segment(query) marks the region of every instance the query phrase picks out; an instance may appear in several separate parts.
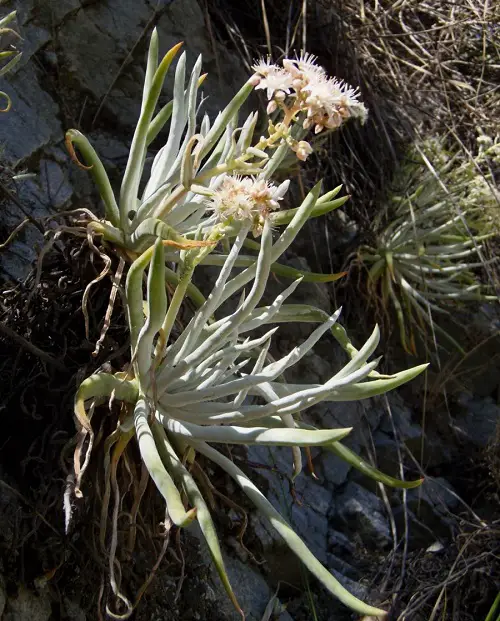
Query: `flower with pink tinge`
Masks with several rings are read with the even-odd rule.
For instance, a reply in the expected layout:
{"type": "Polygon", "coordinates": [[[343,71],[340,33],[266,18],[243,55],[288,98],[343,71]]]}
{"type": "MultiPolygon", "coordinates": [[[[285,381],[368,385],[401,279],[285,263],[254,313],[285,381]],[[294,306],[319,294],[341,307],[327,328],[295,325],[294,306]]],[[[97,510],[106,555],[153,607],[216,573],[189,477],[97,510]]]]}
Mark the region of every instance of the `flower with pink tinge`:
{"type": "Polygon", "coordinates": [[[293,149],[295,152],[298,159],[304,162],[313,151],[313,149],[310,144],[306,141],[299,141],[293,149]]]}
{"type": "Polygon", "coordinates": [[[256,86],[256,89],[266,89],[267,99],[270,100],[276,97],[283,100],[287,94],[289,94],[292,87],[292,77],[286,70],[272,63],[268,59],[266,61],[262,59],[251,67],[260,78],[259,82],[256,86]]]}
{"type": "Polygon", "coordinates": [[[298,59],[283,59],[283,67],[292,75],[292,77],[300,83],[304,82],[306,83],[315,77],[321,77],[328,78],[324,68],[317,64],[317,57],[307,52],[303,52],[298,59]]]}
{"type": "MultiPolygon", "coordinates": [[[[301,121],[304,129],[314,129],[315,134],[325,129],[336,129],[346,120],[351,117],[360,118],[363,124],[367,116],[367,109],[359,99],[359,90],[351,87],[346,83],[335,78],[329,78],[324,69],[317,62],[317,57],[304,51],[297,59],[284,58],[282,67],[272,63],[269,58],[258,61],[253,67],[255,73],[256,89],[265,89],[269,103],[267,109],[268,114],[275,112],[279,106],[285,106],[285,98],[290,97],[292,110],[305,113],[306,118],[301,121]]],[[[301,156],[307,157],[306,152],[301,150],[301,156]]]]}
{"type": "Polygon", "coordinates": [[[284,182],[279,187],[264,179],[256,179],[252,177],[226,176],[218,189],[214,191],[210,201],[209,209],[213,210],[217,218],[221,222],[232,220],[251,223],[254,235],[260,235],[265,220],[273,210],[278,209],[279,203],[288,188],[289,182],[284,182]]]}

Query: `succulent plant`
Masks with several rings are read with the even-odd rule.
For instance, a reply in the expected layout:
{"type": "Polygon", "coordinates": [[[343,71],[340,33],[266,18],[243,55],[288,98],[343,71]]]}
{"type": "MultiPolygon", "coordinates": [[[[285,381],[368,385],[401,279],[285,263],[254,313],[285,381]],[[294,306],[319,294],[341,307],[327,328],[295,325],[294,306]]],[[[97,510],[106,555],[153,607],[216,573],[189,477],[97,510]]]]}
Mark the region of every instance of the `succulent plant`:
{"type": "MultiPolygon", "coordinates": [[[[348,592],[318,561],[291,527],[241,469],[212,443],[291,446],[294,476],[302,469],[300,447],[325,446],[377,480],[400,487],[416,487],[421,481],[404,482],[389,478],[363,462],[340,442],[351,429],[316,429],[301,422],[297,415],[321,401],[350,401],[382,394],[412,379],[424,369],[424,365],[389,376],[376,373],[378,359],[368,362],[380,341],[377,327],[359,352],[354,348],[338,321],[340,309],[329,317],[325,312],[306,305],[286,304],[300,282],[298,278],[269,305],[259,307],[273,263],[290,246],[300,229],[317,207],[320,191],[319,183],[306,197],[281,235],[273,242],[271,220],[265,220],[257,260],[235,275],[233,271],[252,223],[244,220],[221,266],[213,289],[177,338],[171,339],[172,329],[194,270],[213,249],[213,245],[181,249],[177,259],[178,284],[168,306],[165,285],[165,250],[170,248],[160,238],[134,261],[127,275],[126,294],[131,343],[131,367],[117,374],[97,373],[82,383],[76,395],[75,412],[81,427],[81,438],[93,433],[84,402],[97,397],[112,397],[127,404],[126,415],[118,424],[113,442],[126,444],[135,436],[143,462],[165,501],[169,517],[178,527],[185,527],[197,518],[221,579],[237,610],[241,611],[225,571],[220,547],[207,504],[186,464],[198,453],[211,460],[230,475],[254,504],[269,520],[291,549],[317,578],[346,605],[363,614],[382,615],[383,611],[362,602],[348,592]],[[281,379],[284,371],[299,361],[327,331],[331,333],[350,356],[350,361],[324,384],[288,384],[281,379]],[[272,337],[280,323],[292,321],[318,322],[318,326],[306,340],[280,359],[271,361],[268,353],[272,337]],[[224,315],[222,305],[240,292],[241,296],[235,310],[224,315]],[[147,272],[146,304],[143,299],[143,276],[147,272]],[[253,336],[252,332],[270,325],[277,326],[253,336]],[[188,508],[182,502],[182,493],[187,498],[188,508]]],[[[224,223],[201,235],[206,243],[225,238],[224,223]]],[[[77,494],[88,455],[82,464],[76,459],[77,494]]],[[[111,585],[122,602],[127,601],[112,579],[111,585]]]]}
{"type": "MultiPolygon", "coordinates": [[[[197,117],[201,105],[198,94],[205,77],[201,72],[201,57],[196,61],[186,85],[186,54],[181,55],[176,66],[172,100],[155,113],[164,80],[182,44],[175,46],[158,62],[158,36],[155,29],[151,37],[141,109],[119,195],[115,196],[103,164],[87,138],[77,130],[71,129],[66,133],[66,144],[74,160],[93,175],[105,208],[105,219],[93,218],[88,224],[89,231],[128,251],[132,258],[153,244],[157,237],[181,244],[193,239],[200,229],[203,234],[220,222],[231,220],[233,225],[225,227],[225,235],[234,239],[240,227],[236,211],[249,208],[252,212],[254,236],[260,234],[264,217],[269,217],[275,225],[287,224],[295,210],[273,212],[286,191],[288,180],[276,188],[270,181],[286,155],[292,151],[300,161],[306,159],[312,149],[304,139],[309,128],[338,127],[350,117],[365,118],[367,113],[356,91],[340,81],[329,78],[312,56],[306,54],[294,60],[284,59],[282,68],[262,60],[253,67],[255,72],[212,123],[206,114],[199,123],[197,117]],[[259,115],[252,111],[240,126],[237,115],[254,88],[264,88],[273,107],[273,119],[264,118],[268,134],[255,138],[259,115]],[[168,140],[155,156],[149,178],[143,180],[147,149],[169,121],[168,140]],[[247,184],[248,195],[261,196],[250,205],[228,208],[234,183],[247,184]],[[74,148],[79,149],[85,164],[79,161],[74,148]],[[268,198],[262,201],[262,192],[268,198]],[[145,188],[139,192],[141,182],[145,188]]],[[[341,187],[332,192],[310,216],[315,217],[341,206],[348,197],[335,198],[341,187]]],[[[307,280],[318,281],[335,280],[339,275],[301,273],[307,280]]],[[[296,273],[281,266],[272,267],[293,278],[296,273]]],[[[177,252],[172,244],[171,251],[177,252]]]]}
{"type": "Polygon", "coordinates": [[[375,244],[359,248],[357,261],[367,269],[367,287],[372,300],[387,313],[391,304],[397,316],[401,341],[405,349],[411,353],[416,353],[415,330],[425,337],[428,329],[442,336],[458,350],[463,351],[460,344],[439,324],[438,317],[449,317],[457,305],[471,301],[496,300],[489,287],[482,284],[480,275],[486,273],[489,265],[498,259],[486,259],[484,242],[496,234],[490,230],[484,233],[484,215],[487,205],[493,204],[498,211],[499,197],[491,174],[481,172],[480,164],[490,152],[496,154],[498,146],[491,146],[474,159],[465,160],[458,154],[450,157],[438,141],[429,141],[421,147],[410,152],[407,163],[398,174],[389,206],[374,224],[375,244]]]}

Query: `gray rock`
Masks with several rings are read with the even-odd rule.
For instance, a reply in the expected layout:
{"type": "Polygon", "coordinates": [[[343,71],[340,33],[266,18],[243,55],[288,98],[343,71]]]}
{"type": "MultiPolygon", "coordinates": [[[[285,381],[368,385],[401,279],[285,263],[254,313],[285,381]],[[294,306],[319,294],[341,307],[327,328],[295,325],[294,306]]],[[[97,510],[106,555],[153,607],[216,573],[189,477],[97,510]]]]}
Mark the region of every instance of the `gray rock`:
{"type": "Polygon", "coordinates": [[[315,409],[311,411],[317,419],[321,420],[321,425],[326,428],[345,427],[358,427],[362,424],[365,410],[361,402],[325,402],[318,405],[315,409]]]}
{"type": "Polygon", "coordinates": [[[93,100],[102,101],[106,95],[106,111],[114,116],[116,122],[132,127],[137,120],[140,107],[139,94],[144,75],[143,62],[130,64],[122,69],[122,64],[135,43],[141,34],[141,19],[146,21],[151,11],[147,10],[145,2],[139,0],[133,3],[127,2],[114,7],[114,2],[94,4],[70,15],[58,32],[59,58],[61,66],[61,75],[64,83],[78,93],[87,93],[93,100]]]}
{"type": "Polygon", "coordinates": [[[276,509],[282,513],[286,511],[291,501],[290,486],[289,482],[293,472],[292,454],[290,448],[278,447],[250,446],[247,453],[249,462],[259,467],[254,468],[252,475],[256,483],[276,509]]]}
{"type": "Polygon", "coordinates": [[[326,562],[327,548],[328,522],[327,517],[320,514],[305,505],[301,506],[293,505],[291,511],[291,524],[296,533],[302,538],[310,550],[322,564],[326,562]]]}
{"type": "MultiPolygon", "coordinates": [[[[232,584],[241,607],[245,611],[247,620],[259,621],[272,595],[271,590],[262,575],[255,571],[248,565],[226,554],[225,563],[229,579],[232,584]]],[[[211,585],[213,589],[213,601],[216,602],[221,621],[232,621],[240,618],[234,609],[224,590],[216,572],[211,572],[211,585]]]]}
{"type": "MultiPolygon", "coordinates": [[[[299,536],[304,540],[311,550],[320,561],[325,562],[327,549],[328,515],[332,499],[332,492],[326,487],[316,482],[304,472],[295,480],[294,485],[295,496],[300,505],[295,501],[290,489],[289,480],[285,477],[280,477],[271,470],[259,469],[259,474],[266,480],[268,488],[265,494],[275,507],[291,524],[299,536]]],[[[290,476],[291,472],[291,453],[289,449],[276,448],[271,451],[265,447],[251,447],[248,453],[250,461],[264,464],[290,476]]],[[[256,531],[265,551],[278,547],[282,549],[281,553],[289,555],[281,539],[272,533],[265,519],[256,521],[256,531]]]]}
{"type": "Polygon", "coordinates": [[[261,514],[253,511],[250,516],[250,525],[253,533],[262,547],[263,555],[268,556],[274,550],[285,547],[285,544],[283,540],[267,519],[261,514]]]}
{"type": "Polygon", "coordinates": [[[326,402],[318,404],[305,413],[304,418],[306,421],[316,425],[321,428],[339,428],[352,427],[352,432],[342,441],[353,450],[357,452],[364,445],[372,430],[376,429],[380,421],[381,416],[381,412],[380,408],[371,408],[372,400],[367,401],[339,402],[326,402]]]}
{"type": "Polygon", "coordinates": [[[352,467],[343,460],[330,452],[323,449],[319,453],[313,460],[316,475],[319,477],[321,482],[330,489],[333,489],[338,487],[345,483],[352,467]]]}
{"type": "Polygon", "coordinates": [[[350,539],[342,532],[331,529],[329,529],[328,538],[328,545],[329,549],[334,555],[341,556],[344,558],[354,557],[356,550],[354,545],[350,539]]]}
{"type": "Polygon", "coordinates": [[[333,573],[342,575],[345,578],[352,580],[356,580],[359,576],[359,572],[351,565],[347,562],[341,558],[328,552],[326,560],[326,567],[333,573]]]}
{"type": "MultiPolygon", "coordinates": [[[[154,9],[144,0],[124,3],[120,0],[109,0],[106,4],[94,3],[68,15],[58,37],[60,63],[66,83],[72,84],[76,92],[88,92],[94,100],[103,103],[102,114],[127,127],[134,127],[138,117],[144,72],[144,60],[149,34],[145,36],[144,29],[154,16],[154,9]]],[[[215,69],[217,64],[207,35],[203,13],[196,0],[185,0],[181,5],[176,2],[164,4],[157,12],[156,21],[163,53],[181,40],[186,41],[188,72],[199,54],[203,54],[205,70],[215,69]]],[[[224,79],[216,83],[215,74],[205,89],[217,94],[213,102],[207,102],[207,109],[213,114],[222,102],[227,102],[233,96],[236,80],[241,85],[247,76],[226,49],[219,60],[222,69],[231,69],[224,72],[224,79]]],[[[163,96],[165,100],[171,99],[173,80],[168,79],[163,96]]]]}
{"type": "Polygon", "coordinates": [[[407,492],[407,505],[431,528],[436,519],[446,519],[454,516],[454,513],[460,504],[459,498],[452,486],[447,480],[441,477],[427,477],[421,487],[407,492]]]}
{"type": "Polygon", "coordinates": [[[5,163],[15,166],[20,162],[31,157],[42,149],[62,139],[63,131],[58,117],[59,109],[53,98],[42,88],[34,64],[30,63],[23,66],[16,72],[8,76],[8,85],[6,78],[0,79],[0,90],[5,90],[12,99],[12,107],[9,113],[2,115],[2,122],[0,126],[0,144],[2,144],[2,158],[5,163]]]}
{"type": "Polygon", "coordinates": [[[392,542],[388,521],[385,515],[383,504],[375,495],[356,483],[349,482],[341,496],[336,500],[337,516],[344,525],[368,548],[385,548],[392,542]]]}
{"type": "MultiPolygon", "coordinates": [[[[404,461],[405,455],[404,447],[387,434],[381,431],[377,431],[373,436],[373,442],[375,447],[376,459],[376,465],[379,470],[388,475],[399,479],[401,475],[399,454],[404,461]]],[[[416,432],[414,436],[406,441],[415,451],[421,441],[422,435],[421,429],[415,426],[416,432]]],[[[369,479],[363,476],[363,480],[369,483],[369,479]]],[[[364,475],[357,475],[358,478],[364,475]]]]}
{"type": "Polygon", "coordinates": [[[49,621],[52,614],[51,602],[47,589],[41,589],[37,594],[23,586],[21,586],[16,597],[8,599],[2,621],[49,621]]]}
{"type": "MultiPolygon", "coordinates": [[[[225,566],[229,579],[239,603],[245,613],[247,621],[261,621],[264,612],[273,595],[270,587],[261,573],[248,564],[226,553],[224,557],[225,566]]],[[[216,604],[219,621],[238,621],[242,618],[236,612],[226,593],[211,559],[206,543],[196,522],[189,529],[189,533],[199,541],[203,558],[209,568],[209,579],[205,596],[207,601],[216,604]]],[[[290,617],[284,613],[279,617],[280,621],[291,621],[290,617]]]]}
{"type": "MultiPolygon", "coordinates": [[[[453,534],[457,520],[456,515],[460,502],[450,483],[443,478],[434,478],[428,477],[420,488],[406,491],[406,506],[393,506],[393,515],[398,532],[403,533],[405,525],[405,519],[404,512],[406,508],[410,529],[409,547],[413,550],[429,546],[436,541],[447,539],[453,534]]],[[[392,498],[400,500],[400,495],[394,494],[392,498]]]]}
{"type": "MultiPolygon", "coordinates": [[[[330,300],[328,294],[327,288],[321,284],[308,282],[308,283],[303,282],[296,290],[292,297],[293,303],[302,303],[311,305],[321,309],[328,309],[330,306],[330,300]]],[[[302,256],[293,255],[292,251],[288,251],[286,258],[286,264],[296,269],[306,271],[311,271],[311,268],[306,258],[302,256]]]]}
{"type": "Polygon", "coordinates": [[[332,502],[332,493],[322,485],[314,481],[311,476],[304,473],[295,479],[295,491],[300,497],[305,506],[312,508],[317,513],[322,516],[327,516],[332,502]]]}
{"type": "Polygon", "coordinates": [[[26,27],[34,20],[49,29],[55,24],[59,25],[65,19],[68,14],[82,9],[79,0],[60,0],[52,6],[50,6],[50,10],[44,11],[42,9],[40,0],[17,0],[16,5],[18,12],[18,19],[20,24],[26,27]]]}
{"type": "Polygon", "coordinates": [[[339,571],[332,568],[332,573],[337,579],[351,594],[360,599],[365,601],[369,599],[369,593],[368,589],[358,582],[349,578],[339,571]]]}
{"type": "MultiPolygon", "coordinates": [[[[12,191],[23,206],[25,211],[38,220],[45,218],[51,214],[71,206],[74,194],[73,187],[69,181],[67,172],[61,164],[61,151],[57,149],[47,150],[48,157],[40,159],[39,163],[30,167],[30,177],[16,182],[17,189],[12,191]]],[[[43,247],[45,241],[39,230],[34,225],[29,225],[18,235],[9,247],[9,252],[2,253],[1,266],[11,279],[21,280],[25,274],[27,266],[33,263],[36,259],[39,249],[43,247]]],[[[16,205],[6,200],[5,206],[2,211],[2,224],[12,230],[25,216],[16,205]]]]}
{"type": "Polygon", "coordinates": [[[491,397],[481,397],[463,394],[459,398],[458,404],[460,408],[459,415],[455,417],[454,425],[454,429],[458,432],[459,438],[468,443],[472,443],[476,448],[486,448],[493,437],[497,426],[500,422],[500,407],[495,403],[491,397]]]}
{"type": "Polygon", "coordinates": [[[379,429],[389,435],[393,437],[393,425],[398,435],[402,439],[410,438],[421,433],[421,429],[418,425],[414,425],[412,421],[412,411],[405,405],[400,397],[395,393],[391,393],[387,396],[390,408],[390,416],[386,407],[380,407],[381,412],[379,429]]]}

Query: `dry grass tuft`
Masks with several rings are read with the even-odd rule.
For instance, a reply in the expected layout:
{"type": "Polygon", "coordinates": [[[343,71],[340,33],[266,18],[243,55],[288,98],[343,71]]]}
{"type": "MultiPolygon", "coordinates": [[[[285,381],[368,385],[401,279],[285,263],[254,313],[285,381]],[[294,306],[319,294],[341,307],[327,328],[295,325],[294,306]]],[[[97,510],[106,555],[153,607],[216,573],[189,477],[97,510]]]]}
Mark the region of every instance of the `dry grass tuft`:
{"type": "Polygon", "coordinates": [[[421,121],[421,131],[450,135],[466,149],[472,148],[479,129],[493,136],[497,130],[497,121],[500,108],[500,7],[498,3],[481,0],[466,0],[459,2],[436,0],[423,2],[399,1],[380,1],[366,3],[362,0],[348,0],[344,5],[343,22],[350,40],[355,48],[363,74],[373,75],[379,90],[383,89],[398,104],[402,114],[406,114],[413,123],[421,121]]]}

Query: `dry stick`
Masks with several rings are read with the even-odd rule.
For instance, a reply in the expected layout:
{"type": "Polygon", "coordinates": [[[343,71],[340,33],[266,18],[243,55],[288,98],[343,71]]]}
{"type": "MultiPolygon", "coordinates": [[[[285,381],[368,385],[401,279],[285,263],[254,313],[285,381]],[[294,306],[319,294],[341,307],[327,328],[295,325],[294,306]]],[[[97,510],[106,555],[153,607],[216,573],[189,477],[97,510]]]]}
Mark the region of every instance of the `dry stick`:
{"type": "Polygon", "coordinates": [[[143,462],[141,468],[141,475],[139,485],[136,491],[133,504],[130,515],[131,525],[128,542],[128,551],[131,556],[135,547],[135,543],[137,534],[137,519],[140,505],[149,481],[149,472],[143,462]]]}
{"type": "Polygon", "coordinates": [[[214,498],[214,494],[243,517],[242,523],[238,533],[238,541],[244,551],[248,554],[252,561],[259,565],[263,564],[266,561],[258,561],[255,556],[247,547],[243,542],[243,538],[246,532],[248,525],[248,516],[246,511],[241,506],[218,490],[212,483],[208,475],[204,471],[198,463],[195,460],[190,467],[195,469],[207,490],[209,491],[213,504],[210,508],[214,509],[215,505],[214,498]]]}
{"type": "Polygon", "coordinates": [[[210,43],[215,60],[217,74],[219,83],[219,87],[222,89],[223,82],[223,78],[220,64],[220,60],[217,45],[213,33],[212,22],[209,11],[208,6],[208,0],[205,0],[204,6],[205,12],[205,21],[207,26],[210,43]]]}
{"type": "Polygon", "coordinates": [[[95,400],[93,400],[89,409],[89,413],[87,417],[88,426],[86,427],[80,420],[81,428],[77,435],[77,443],[75,448],[73,460],[74,462],[74,470],[75,480],[74,493],[77,498],[82,498],[83,496],[80,488],[82,479],[86,469],[88,466],[94,442],[94,433],[90,424],[91,419],[95,408],[95,400]],[[88,434],[89,440],[83,464],[81,462],[81,458],[83,447],[88,434]]]}
{"type": "Polygon", "coordinates": [[[140,601],[140,600],[152,581],[164,557],[168,547],[170,539],[170,533],[173,523],[167,515],[165,519],[164,526],[165,529],[164,540],[162,548],[152,569],[146,580],[140,588],[137,594],[133,607],[133,609],[136,609],[140,601]]]}
{"type": "MultiPolygon", "coordinates": [[[[436,381],[431,389],[431,392],[435,392],[436,388],[435,387],[439,380],[440,385],[444,386],[452,379],[457,377],[456,373],[458,368],[472,355],[479,349],[489,341],[500,336],[500,330],[498,330],[484,339],[477,344],[462,357],[458,361],[450,370],[447,367],[443,368],[442,373],[445,374],[444,377],[439,377],[436,381]]],[[[490,361],[487,361],[483,367],[487,367],[490,361]]],[[[470,370],[461,372],[464,373],[470,373],[470,370]]]]}
{"type": "Polygon", "coordinates": [[[82,310],[84,317],[85,329],[85,333],[87,340],[90,340],[90,321],[87,306],[91,288],[105,277],[109,272],[111,268],[111,258],[107,255],[99,250],[94,244],[92,234],[90,230],[88,230],[87,235],[88,244],[93,251],[100,256],[104,263],[104,267],[98,276],[87,285],[82,296],[82,310]]]}
{"type": "Polygon", "coordinates": [[[111,451],[118,440],[120,436],[120,430],[118,426],[106,439],[104,443],[104,493],[101,500],[99,541],[101,549],[104,554],[106,553],[106,536],[109,505],[111,493],[111,481],[110,477],[111,461],[111,451]]]}
{"type": "Polygon", "coordinates": [[[265,33],[267,47],[269,56],[272,56],[272,51],[271,38],[269,24],[268,20],[266,7],[265,0],[261,0],[262,21],[265,33]]]}
{"type": "Polygon", "coordinates": [[[0,244],[0,250],[2,250],[8,246],[14,239],[17,235],[26,225],[30,223],[30,220],[26,217],[21,223],[17,225],[4,242],[0,244]]]}
{"type": "Polygon", "coordinates": [[[67,367],[50,355],[28,341],[2,322],[0,322],[0,331],[12,340],[19,344],[20,346],[61,372],[67,372],[67,367]]]}
{"type": "Polygon", "coordinates": [[[105,316],[103,325],[99,339],[96,344],[95,349],[92,354],[93,356],[97,356],[111,323],[111,318],[113,311],[117,293],[118,292],[125,265],[125,261],[122,256],[120,258],[119,264],[112,281],[112,289],[110,295],[109,301],[105,316]]]}
{"type": "Polygon", "coordinates": [[[181,529],[179,528],[176,533],[176,542],[177,550],[180,556],[181,564],[181,574],[174,598],[174,603],[177,603],[184,582],[185,576],[185,560],[180,541],[181,529]]]}
{"type": "MultiPolygon", "coordinates": [[[[403,536],[404,540],[399,581],[394,589],[394,600],[393,604],[395,605],[401,588],[403,584],[406,572],[406,564],[408,551],[409,535],[408,506],[407,508],[407,490],[403,488],[402,493],[403,514],[404,522],[404,532],[403,536]]],[[[400,479],[404,481],[404,475],[403,460],[400,448],[399,439],[392,412],[387,395],[384,395],[384,400],[390,419],[392,431],[395,439],[399,465],[400,475],[400,479]]]]}
{"type": "MultiPolygon", "coordinates": [[[[110,479],[112,489],[114,493],[114,504],[112,512],[112,530],[109,557],[109,568],[111,588],[115,597],[121,601],[127,609],[127,615],[131,614],[133,610],[133,605],[121,591],[121,567],[119,562],[116,558],[116,553],[118,545],[118,523],[121,495],[118,483],[117,471],[118,463],[132,436],[120,435],[118,442],[114,449],[111,464],[110,479]],[[115,564],[119,574],[118,580],[115,574],[115,564]]],[[[107,605],[107,611],[109,615],[109,610],[107,605]]]]}
{"type": "MultiPolygon", "coordinates": [[[[397,535],[397,529],[393,511],[385,488],[382,483],[376,483],[378,489],[382,497],[383,502],[386,509],[389,521],[391,532],[393,547],[389,569],[385,574],[385,578],[380,589],[381,593],[386,591],[387,583],[392,572],[392,568],[394,564],[398,546],[397,535]]],[[[369,427],[370,442],[371,446],[366,448],[373,466],[377,466],[375,455],[376,455],[376,451],[372,433],[369,427]]]]}
{"type": "Polygon", "coordinates": [[[474,526],[478,524],[483,528],[487,528],[487,525],[474,511],[471,506],[464,501],[457,493],[453,492],[450,488],[446,487],[435,478],[431,477],[425,476],[420,464],[406,444],[403,444],[403,447],[406,453],[412,461],[421,476],[426,479],[435,483],[440,487],[446,490],[446,492],[453,496],[455,498],[467,509],[477,522],[477,524],[468,523],[474,526]]]}
{"type": "Polygon", "coordinates": [[[65,540],[63,534],[59,531],[37,510],[35,506],[24,497],[21,493],[0,478],[0,486],[3,486],[7,489],[17,497],[28,507],[29,507],[33,514],[37,517],[58,537],[62,540],[66,541],[67,544],[78,557],[80,557],[80,552],[72,543],[65,540]]]}
{"type": "Polygon", "coordinates": [[[487,557],[493,555],[489,552],[484,552],[469,562],[465,568],[452,575],[449,574],[447,578],[436,585],[422,588],[419,593],[415,593],[413,597],[414,603],[406,608],[398,617],[396,621],[407,621],[415,617],[411,616],[411,614],[422,610],[424,605],[433,595],[438,589],[445,588],[457,582],[464,576],[470,575],[472,569],[484,561],[487,557]]]}
{"type": "Polygon", "coordinates": [[[438,611],[438,608],[447,586],[453,575],[453,573],[460,559],[461,559],[470,543],[473,541],[477,534],[477,532],[471,534],[460,550],[448,573],[447,579],[443,583],[438,597],[434,605],[429,621],[434,621],[435,618],[438,611]]]}

